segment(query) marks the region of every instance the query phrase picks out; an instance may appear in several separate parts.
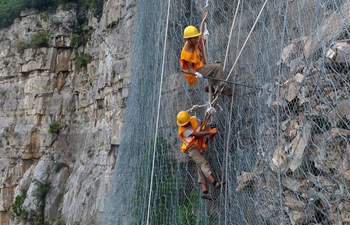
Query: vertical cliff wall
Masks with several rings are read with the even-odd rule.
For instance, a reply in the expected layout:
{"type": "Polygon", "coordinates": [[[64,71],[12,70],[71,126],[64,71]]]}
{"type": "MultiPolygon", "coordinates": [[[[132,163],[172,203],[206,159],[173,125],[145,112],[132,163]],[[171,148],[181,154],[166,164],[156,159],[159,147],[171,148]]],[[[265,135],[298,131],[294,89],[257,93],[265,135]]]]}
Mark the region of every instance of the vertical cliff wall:
{"type": "Polygon", "coordinates": [[[25,224],[25,222],[45,221],[51,224],[63,221],[67,224],[98,224],[104,207],[104,203],[121,139],[121,129],[124,123],[125,109],[130,83],[130,63],[132,43],[134,7],[135,2],[117,1],[105,1],[103,17],[99,20],[88,14],[86,24],[79,24],[77,17],[77,5],[61,5],[55,12],[40,12],[29,10],[22,12],[21,17],[15,20],[11,27],[1,30],[0,79],[1,96],[0,101],[0,146],[1,189],[0,196],[0,224],[25,224]],[[82,38],[87,38],[86,43],[78,43],[82,38]]]}
{"type": "Polygon", "coordinates": [[[101,20],[88,13],[88,20],[82,24],[78,5],[61,5],[55,12],[24,11],[11,27],[0,31],[0,172],[0,224],[128,224],[348,224],[349,220],[349,102],[349,3],[344,0],[245,1],[227,0],[192,1],[188,0],[172,1],[145,0],[135,1],[110,0],[105,2],[101,20]],[[216,190],[209,183],[209,191],[216,201],[201,200],[194,164],[179,149],[181,144],[177,136],[176,114],[181,110],[186,110],[202,119],[209,106],[208,94],[203,90],[208,80],[200,80],[193,86],[188,85],[179,71],[179,54],[184,43],[182,32],[187,25],[200,26],[204,9],[208,11],[207,24],[210,34],[206,46],[208,62],[221,62],[233,92],[231,97],[221,96],[211,121],[218,125],[219,131],[205,154],[216,178],[227,182],[223,188],[216,190]]]}

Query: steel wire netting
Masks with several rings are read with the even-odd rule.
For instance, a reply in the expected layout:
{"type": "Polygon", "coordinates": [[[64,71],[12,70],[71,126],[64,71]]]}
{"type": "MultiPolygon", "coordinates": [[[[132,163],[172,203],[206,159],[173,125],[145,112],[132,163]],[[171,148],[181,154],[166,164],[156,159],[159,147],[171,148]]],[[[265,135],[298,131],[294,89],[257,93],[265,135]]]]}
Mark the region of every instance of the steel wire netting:
{"type": "Polygon", "coordinates": [[[192,1],[188,0],[166,1],[138,1],[138,9],[134,44],[132,85],[128,106],[129,113],[125,121],[124,142],[120,147],[110,199],[108,204],[109,224],[153,224],[241,224],[350,224],[349,182],[350,178],[349,149],[349,87],[348,58],[350,50],[348,29],[350,25],[350,4],[344,0],[299,0],[289,1],[226,0],[192,1]],[[206,44],[208,62],[221,62],[225,68],[225,73],[233,90],[233,97],[221,96],[211,121],[218,125],[219,131],[205,153],[215,177],[227,183],[219,190],[215,190],[209,184],[209,191],[217,200],[209,201],[200,198],[201,190],[198,183],[195,164],[180,151],[181,144],[177,134],[176,116],[179,111],[191,109],[195,105],[202,106],[190,113],[202,119],[209,102],[209,96],[204,90],[208,80],[200,80],[193,86],[189,86],[179,70],[179,56],[184,43],[183,30],[188,25],[200,26],[204,9],[208,10],[207,25],[210,34],[206,44]],[[129,197],[120,199],[127,192],[129,197]]]}

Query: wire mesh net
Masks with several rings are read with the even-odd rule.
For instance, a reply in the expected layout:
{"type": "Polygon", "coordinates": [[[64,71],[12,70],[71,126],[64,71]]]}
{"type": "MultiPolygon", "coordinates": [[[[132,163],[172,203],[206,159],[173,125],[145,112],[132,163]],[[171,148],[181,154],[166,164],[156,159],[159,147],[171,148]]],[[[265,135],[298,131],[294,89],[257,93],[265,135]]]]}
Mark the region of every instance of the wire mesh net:
{"type": "Polygon", "coordinates": [[[105,224],[301,224],[350,224],[349,182],[350,178],[349,149],[349,125],[348,58],[350,50],[348,29],[350,25],[350,6],[346,0],[305,0],[285,1],[227,0],[195,1],[188,0],[166,1],[137,1],[137,15],[132,68],[133,73],[124,131],[124,140],[119,149],[114,178],[104,214],[105,224]],[[176,115],[180,111],[199,106],[190,113],[202,119],[210,101],[204,89],[208,81],[202,78],[193,86],[188,85],[179,69],[179,56],[184,43],[183,31],[186,26],[193,25],[199,28],[204,10],[208,10],[207,25],[210,34],[206,44],[207,59],[211,63],[218,62],[223,65],[225,74],[234,92],[233,97],[221,96],[211,121],[218,125],[219,131],[205,153],[215,178],[227,182],[221,189],[215,190],[209,183],[209,192],[216,199],[212,201],[201,199],[201,189],[198,183],[195,163],[180,151],[181,143],[177,133],[176,115]]]}

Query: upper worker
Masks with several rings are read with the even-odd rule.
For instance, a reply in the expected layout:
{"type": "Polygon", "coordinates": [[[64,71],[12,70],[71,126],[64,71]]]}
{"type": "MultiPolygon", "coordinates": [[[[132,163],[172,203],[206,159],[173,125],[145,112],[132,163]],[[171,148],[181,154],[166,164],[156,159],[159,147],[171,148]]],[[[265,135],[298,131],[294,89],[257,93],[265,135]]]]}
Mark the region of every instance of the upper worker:
{"type": "Polygon", "coordinates": [[[232,95],[232,89],[227,86],[224,82],[220,82],[216,80],[210,80],[210,77],[219,79],[224,80],[223,69],[221,64],[204,64],[202,60],[203,58],[203,54],[200,50],[199,45],[199,37],[203,34],[198,31],[196,27],[192,26],[189,26],[184,29],[184,38],[186,41],[182,49],[180,57],[180,65],[186,79],[189,85],[191,86],[197,82],[197,78],[209,77],[209,86],[204,90],[208,91],[208,88],[212,85],[216,85],[220,89],[224,86],[222,94],[228,95],[232,95]]]}

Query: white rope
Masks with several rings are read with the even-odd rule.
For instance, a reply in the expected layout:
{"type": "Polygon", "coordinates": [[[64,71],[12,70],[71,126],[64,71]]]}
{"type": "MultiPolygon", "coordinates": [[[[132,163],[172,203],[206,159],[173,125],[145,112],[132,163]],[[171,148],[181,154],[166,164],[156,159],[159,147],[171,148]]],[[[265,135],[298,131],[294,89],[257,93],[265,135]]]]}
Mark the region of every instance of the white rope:
{"type": "MultiPolygon", "coordinates": [[[[229,36],[229,38],[226,50],[224,62],[223,67],[223,71],[225,71],[226,67],[227,57],[228,59],[228,53],[232,37],[233,31],[238,13],[241,1],[239,0],[237,4],[235,13],[234,14],[234,18],[233,18],[229,36]]],[[[225,147],[225,168],[224,175],[223,179],[226,179],[227,184],[228,182],[228,162],[229,141],[231,133],[231,123],[229,122],[228,129],[226,146],[225,147]]],[[[225,185],[224,190],[225,194],[224,209],[224,224],[226,225],[227,224],[228,216],[228,209],[229,205],[228,196],[228,189],[227,185],[225,185]]],[[[229,104],[231,105],[230,110],[230,114],[229,121],[231,121],[232,119],[233,104],[229,104]]],[[[231,101],[232,103],[233,101],[233,96],[232,94],[231,101]]],[[[234,94],[234,90],[233,88],[233,92],[234,94]]]]}
{"type": "Polygon", "coordinates": [[[159,119],[161,104],[161,93],[163,81],[164,73],[166,50],[167,42],[168,26],[169,22],[170,6],[170,0],[168,0],[168,7],[167,16],[166,29],[164,39],[164,43],[163,60],[162,65],[161,80],[159,86],[159,90],[158,107],[157,111],[156,128],[154,138],[153,158],[152,163],[151,177],[149,189],[148,209],[147,216],[147,220],[146,224],[149,225],[150,213],[151,204],[152,192],[153,181],[154,173],[155,161],[155,157],[157,142],[158,129],[159,119]]]}
{"type": "Polygon", "coordinates": [[[208,58],[208,55],[206,53],[206,49],[208,49],[209,37],[210,34],[208,28],[207,29],[207,24],[208,23],[204,22],[204,30],[202,36],[203,36],[203,40],[206,42],[203,44],[203,54],[205,55],[206,63],[210,62],[209,61],[208,58]]]}
{"type": "MultiPolygon", "coordinates": [[[[205,62],[207,65],[209,61],[208,59],[208,55],[206,53],[206,49],[208,48],[209,36],[210,35],[208,29],[207,30],[207,25],[205,21],[208,13],[207,11],[204,19],[201,24],[201,28],[204,24],[204,30],[202,35],[203,39],[202,41],[205,42],[202,44],[203,50],[203,54],[205,58],[205,62]]],[[[211,83],[208,79],[208,87],[209,105],[211,104],[211,98],[212,94],[211,87],[211,83]]],[[[205,11],[209,7],[208,0],[205,7],[205,11]]]]}
{"type": "MultiPolygon", "coordinates": [[[[237,4],[232,23],[227,46],[225,56],[223,67],[223,71],[225,71],[227,59],[228,57],[228,53],[231,41],[233,30],[238,13],[241,1],[242,0],[239,0],[237,4]]],[[[227,179],[228,177],[228,159],[229,141],[231,133],[231,123],[229,123],[228,131],[230,131],[227,134],[227,139],[225,151],[225,169],[224,174],[225,174],[224,178],[227,179]]],[[[224,212],[225,213],[224,218],[224,223],[225,225],[227,224],[228,212],[228,204],[228,188],[226,184],[224,189],[225,193],[224,212]]],[[[231,104],[230,112],[230,116],[229,121],[231,121],[232,120],[233,104],[231,104]]],[[[231,101],[232,103],[233,101],[233,96],[232,94],[231,101]]],[[[228,181],[229,180],[225,181],[228,182],[228,181]]]]}
{"type": "MultiPolygon", "coordinates": [[[[237,57],[226,79],[227,81],[229,77],[230,77],[233,70],[251,34],[255,27],[257,22],[260,17],[262,12],[266,5],[267,1],[268,0],[266,0],[263,5],[256,19],[254,24],[249,33],[237,57]]],[[[227,180],[228,168],[229,164],[228,159],[228,153],[230,144],[231,126],[231,122],[229,122],[228,129],[226,145],[225,154],[225,177],[227,180]]],[[[225,70],[229,47],[230,44],[234,26],[239,7],[241,1],[239,0],[237,4],[236,11],[233,19],[226,51],[224,64],[223,66],[223,70],[225,70]]],[[[225,203],[224,208],[225,214],[224,221],[225,219],[225,224],[227,224],[227,211],[228,203],[227,205],[228,200],[228,196],[226,193],[225,198],[225,203]]],[[[233,104],[231,104],[229,121],[232,121],[233,108],[233,104]]],[[[225,193],[229,192],[228,191],[228,187],[226,185],[225,187],[225,193]]],[[[233,94],[230,101],[233,102],[233,96],[234,98],[233,94]]]]}
{"type": "Polygon", "coordinates": [[[257,23],[259,18],[260,18],[262,12],[265,7],[268,0],[265,0],[265,1],[255,21],[252,28],[251,29],[241,49],[231,69],[226,79],[227,81],[233,71],[234,68],[244,48],[247,42],[251,35],[251,34],[255,27],[257,23]]]}
{"type": "Polygon", "coordinates": [[[224,62],[223,67],[223,71],[225,71],[226,64],[228,55],[229,48],[232,36],[234,26],[236,19],[238,13],[241,0],[239,0],[237,4],[236,11],[234,15],[229,36],[229,38],[226,50],[224,62]]]}
{"type": "MultiPolygon", "coordinates": [[[[259,19],[264,8],[268,0],[266,0],[263,5],[254,23],[252,28],[249,33],[240,51],[231,69],[226,79],[227,82],[229,78],[230,77],[237,62],[247,42],[250,37],[250,36],[256,25],[258,20],[259,19]]],[[[215,95],[217,96],[212,100],[211,104],[212,104],[218,99],[219,95],[215,95]]]]}
{"type": "Polygon", "coordinates": [[[185,111],[189,112],[192,112],[198,108],[206,107],[209,105],[206,104],[204,105],[193,105],[192,108],[191,108],[185,111]]]}

